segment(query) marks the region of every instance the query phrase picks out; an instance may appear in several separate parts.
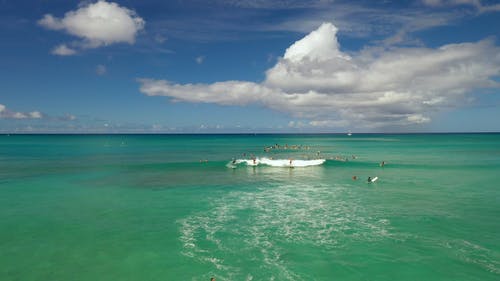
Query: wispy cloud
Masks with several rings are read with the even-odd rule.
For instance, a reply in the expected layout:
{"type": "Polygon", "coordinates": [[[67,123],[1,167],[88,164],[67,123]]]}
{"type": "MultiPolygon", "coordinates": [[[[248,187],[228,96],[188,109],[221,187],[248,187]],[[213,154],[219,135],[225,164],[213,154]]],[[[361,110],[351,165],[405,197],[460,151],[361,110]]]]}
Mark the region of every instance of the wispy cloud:
{"type": "Polygon", "coordinates": [[[39,25],[48,29],[64,31],[81,39],[81,41],[73,42],[73,48],[69,48],[66,44],[63,44],[53,50],[53,53],[57,55],[70,55],[76,52],[75,48],[85,49],[86,48],[94,48],[119,43],[125,43],[134,44],[137,33],[144,28],[145,21],[132,10],[120,6],[116,3],[103,1],[102,0],[95,3],[86,2],[76,10],[67,12],[62,18],[57,18],[50,14],[46,14],[43,18],[38,21],[39,25]]]}
{"type": "Polygon", "coordinates": [[[246,41],[250,37],[262,38],[268,36],[273,36],[284,31],[302,33],[306,34],[324,22],[331,22],[340,29],[341,35],[345,36],[379,41],[383,41],[385,45],[420,45],[419,41],[412,37],[412,33],[433,28],[452,24],[467,16],[474,16],[459,9],[429,9],[424,5],[411,5],[394,7],[394,5],[380,3],[376,5],[364,5],[354,2],[340,1],[237,1],[214,0],[209,3],[221,8],[198,13],[193,17],[179,15],[166,19],[151,19],[149,26],[151,30],[178,39],[194,41],[218,41],[241,40],[243,31],[246,41]]]}
{"type": "Polygon", "coordinates": [[[156,34],[154,37],[154,41],[161,44],[167,41],[168,38],[160,34],[156,34]]]}
{"type": "Polygon", "coordinates": [[[205,58],[205,56],[197,56],[195,60],[197,64],[202,64],[204,62],[205,58]]]}
{"type": "Polygon", "coordinates": [[[97,75],[102,76],[106,74],[107,73],[107,69],[105,65],[100,64],[96,66],[96,70],[95,70],[97,75]]]}
{"type": "Polygon", "coordinates": [[[282,10],[312,8],[320,8],[329,5],[336,1],[332,0],[277,0],[273,1],[263,0],[214,0],[213,2],[220,5],[226,6],[230,6],[242,8],[271,10],[276,9],[282,10]]]}
{"type": "Polygon", "coordinates": [[[485,40],[473,43],[450,44],[435,48],[394,48],[366,47],[361,51],[347,54],[341,51],[340,45],[337,40],[337,28],[329,23],[324,23],[320,27],[290,46],[274,66],[266,72],[266,79],[261,83],[242,81],[228,81],[209,84],[176,84],[165,80],[139,79],[141,92],[150,96],[166,96],[176,101],[212,103],[223,105],[245,105],[255,103],[261,104],[273,109],[289,113],[293,116],[310,120],[311,126],[354,126],[358,127],[405,126],[430,122],[433,114],[441,110],[463,106],[468,103],[475,89],[496,87],[500,84],[494,80],[500,75],[500,48],[494,45],[493,40],[485,40]]]}
{"type": "Polygon", "coordinates": [[[318,9],[314,9],[301,15],[286,19],[276,24],[262,27],[269,30],[284,31],[292,31],[306,33],[320,25],[323,22],[331,22],[338,28],[341,35],[348,37],[361,38],[365,38],[376,42],[382,42],[386,45],[420,45],[421,43],[416,39],[412,37],[412,33],[430,29],[441,26],[451,25],[467,16],[462,11],[452,10],[430,10],[415,6],[395,8],[391,5],[364,6],[359,4],[346,2],[336,2],[318,9]]]}
{"type": "Polygon", "coordinates": [[[8,108],[4,105],[0,103],[0,119],[24,120],[34,120],[57,121],[72,121],[77,119],[75,115],[70,114],[66,114],[62,116],[51,116],[36,110],[29,112],[25,112],[15,111],[8,108]]]}
{"type": "Polygon", "coordinates": [[[500,4],[495,4],[487,5],[489,4],[484,5],[480,0],[422,0],[422,4],[432,7],[437,7],[441,8],[445,7],[447,8],[455,6],[467,6],[474,7],[479,13],[492,12],[496,12],[500,11],[500,4]]]}
{"type": "Polygon", "coordinates": [[[51,53],[55,55],[66,56],[70,56],[76,54],[77,52],[76,50],[69,47],[65,44],[60,44],[62,45],[57,46],[53,49],[51,53]]]}

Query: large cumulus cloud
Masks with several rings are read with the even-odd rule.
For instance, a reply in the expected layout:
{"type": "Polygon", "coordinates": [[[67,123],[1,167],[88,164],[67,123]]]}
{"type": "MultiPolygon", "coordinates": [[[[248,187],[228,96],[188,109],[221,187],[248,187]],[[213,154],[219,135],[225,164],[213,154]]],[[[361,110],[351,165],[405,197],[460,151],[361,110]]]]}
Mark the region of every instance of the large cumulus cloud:
{"type": "Polygon", "coordinates": [[[309,119],[311,126],[403,126],[430,122],[433,113],[444,109],[460,107],[471,100],[472,94],[476,89],[498,87],[499,83],[494,80],[500,73],[500,50],[490,38],[474,43],[451,44],[435,48],[398,48],[368,47],[359,52],[347,53],[342,51],[336,35],[337,29],[332,23],[324,23],[318,28],[290,46],[274,66],[266,72],[266,80],[260,83],[241,81],[231,81],[208,84],[177,84],[164,80],[140,79],[142,93],[151,96],[167,96],[176,101],[213,103],[224,105],[244,105],[252,103],[259,103],[276,110],[287,112],[294,116],[309,119]]]}

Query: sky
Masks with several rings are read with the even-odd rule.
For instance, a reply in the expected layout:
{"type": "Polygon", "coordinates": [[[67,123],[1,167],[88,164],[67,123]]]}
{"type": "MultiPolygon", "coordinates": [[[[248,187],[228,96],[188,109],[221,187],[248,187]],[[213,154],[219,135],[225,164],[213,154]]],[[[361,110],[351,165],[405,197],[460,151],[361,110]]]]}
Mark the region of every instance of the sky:
{"type": "Polygon", "coordinates": [[[0,0],[0,133],[287,133],[402,132],[500,132],[500,1],[471,0],[338,1],[334,0],[174,0],[170,1],[150,0],[132,1],[0,0]]]}

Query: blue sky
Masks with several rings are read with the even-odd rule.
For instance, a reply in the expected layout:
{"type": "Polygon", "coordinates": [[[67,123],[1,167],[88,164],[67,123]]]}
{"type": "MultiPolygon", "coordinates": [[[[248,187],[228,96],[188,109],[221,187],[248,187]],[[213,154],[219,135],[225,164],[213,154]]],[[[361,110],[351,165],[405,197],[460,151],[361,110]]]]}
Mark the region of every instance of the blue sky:
{"type": "Polygon", "coordinates": [[[407,132],[500,131],[500,28],[500,1],[472,0],[354,1],[233,0],[141,1],[52,1],[0,0],[0,133],[187,133],[358,132],[407,132]]]}

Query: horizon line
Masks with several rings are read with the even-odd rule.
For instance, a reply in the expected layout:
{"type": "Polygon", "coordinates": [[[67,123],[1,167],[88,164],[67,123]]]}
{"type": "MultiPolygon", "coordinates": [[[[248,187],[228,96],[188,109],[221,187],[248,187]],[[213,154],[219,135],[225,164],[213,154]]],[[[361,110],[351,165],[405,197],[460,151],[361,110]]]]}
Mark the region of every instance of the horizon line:
{"type": "Polygon", "coordinates": [[[266,132],[259,132],[221,133],[208,133],[200,132],[196,133],[192,132],[161,133],[147,132],[111,132],[107,133],[103,132],[30,132],[17,132],[9,133],[0,132],[0,135],[6,136],[15,135],[343,135],[348,136],[360,135],[374,135],[378,134],[395,135],[407,135],[430,134],[500,134],[500,131],[481,131],[473,132],[453,131],[448,132],[351,132],[352,135],[350,135],[346,132],[278,132],[274,133],[266,132]]]}

